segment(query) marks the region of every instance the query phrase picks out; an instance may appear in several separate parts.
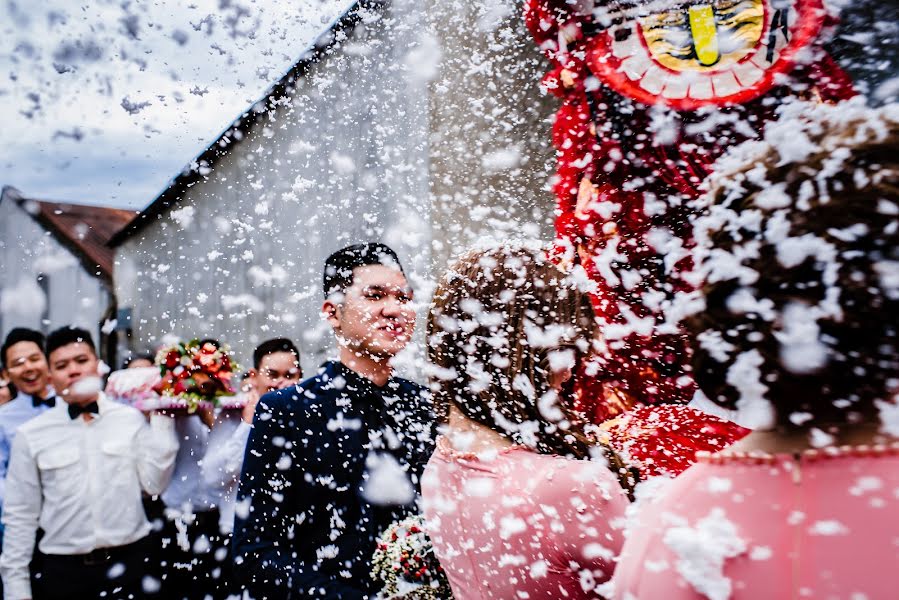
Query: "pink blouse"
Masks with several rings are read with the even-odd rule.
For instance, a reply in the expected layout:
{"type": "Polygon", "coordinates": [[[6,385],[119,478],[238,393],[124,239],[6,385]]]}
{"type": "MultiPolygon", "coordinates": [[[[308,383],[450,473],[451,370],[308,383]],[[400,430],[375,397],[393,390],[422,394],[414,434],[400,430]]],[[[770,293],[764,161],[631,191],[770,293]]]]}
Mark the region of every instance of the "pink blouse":
{"type": "Polygon", "coordinates": [[[899,446],[806,451],[801,455],[705,455],[661,492],[656,500],[642,506],[629,533],[614,579],[615,597],[623,600],[664,598],[668,600],[703,599],[880,599],[899,597],[899,446]]]}
{"type": "Polygon", "coordinates": [[[610,577],[622,543],[621,527],[628,502],[614,475],[600,463],[537,454],[523,447],[511,447],[489,458],[454,452],[445,438],[439,436],[436,449],[425,470],[422,482],[423,507],[436,554],[446,572],[456,600],[485,599],[595,598],[595,588],[610,577]]]}

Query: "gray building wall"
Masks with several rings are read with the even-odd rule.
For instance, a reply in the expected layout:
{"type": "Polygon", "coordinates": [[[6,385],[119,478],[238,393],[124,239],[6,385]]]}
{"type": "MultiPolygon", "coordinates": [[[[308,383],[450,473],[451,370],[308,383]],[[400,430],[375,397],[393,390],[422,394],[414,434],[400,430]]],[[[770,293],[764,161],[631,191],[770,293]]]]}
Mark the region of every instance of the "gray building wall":
{"type": "Polygon", "coordinates": [[[4,338],[11,328],[20,326],[32,328],[46,333],[55,328],[71,324],[86,328],[99,339],[100,324],[110,303],[109,293],[104,283],[96,276],[86,271],[76,257],[26,212],[29,207],[28,200],[22,207],[12,200],[0,201],[0,339],[4,338]]]}
{"type": "Polygon", "coordinates": [[[184,191],[180,205],[129,239],[117,250],[115,278],[120,307],[133,307],[134,346],[138,349],[153,347],[172,334],[180,338],[214,336],[230,344],[245,367],[253,347],[262,340],[281,335],[293,338],[302,345],[304,369],[312,369],[332,347],[332,339],[320,318],[322,266],[326,257],[337,249],[358,241],[383,240],[395,247],[415,286],[426,298],[431,224],[428,193],[426,81],[407,61],[419,43],[416,33],[424,25],[414,2],[401,1],[387,9],[368,12],[339,51],[323,59],[308,76],[297,81],[295,90],[254,124],[228,154],[217,161],[205,181],[184,191]]]}
{"type": "MultiPolygon", "coordinates": [[[[115,282],[120,307],[133,307],[134,349],[156,347],[168,333],[179,337],[214,336],[230,343],[245,366],[252,347],[265,338],[286,335],[300,342],[307,372],[333,349],[332,336],[319,317],[321,268],[328,253],[361,240],[384,240],[397,250],[408,271],[420,305],[420,332],[434,283],[450,259],[483,235],[501,238],[524,234],[552,239],[553,202],[547,185],[553,167],[549,131],[552,108],[537,87],[544,67],[520,19],[520,3],[513,0],[484,3],[396,0],[366,13],[349,38],[297,82],[295,91],[262,117],[200,183],[183,192],[179,206],[128,239],[117,251],[115,282]]],[[[406,365],[419,358],[413,351],[406,365]]]]}
{"type": "Polygon", "coordinates": [[[439,72],[429,86],[431,191],[434,202],[433,222],[435,263],[446,263],[449,259],[485,238],[493,240],[523,237],[553,240],[555,202],[550,188],[555,166],[555,154],[551,142],[551,129],[557,100],[540,92],[539,84],[548,66],[523,23],[521,1],[511,0],[472,2],[468,0],[427,0],[429,26],[442,53],[439,72]]]}

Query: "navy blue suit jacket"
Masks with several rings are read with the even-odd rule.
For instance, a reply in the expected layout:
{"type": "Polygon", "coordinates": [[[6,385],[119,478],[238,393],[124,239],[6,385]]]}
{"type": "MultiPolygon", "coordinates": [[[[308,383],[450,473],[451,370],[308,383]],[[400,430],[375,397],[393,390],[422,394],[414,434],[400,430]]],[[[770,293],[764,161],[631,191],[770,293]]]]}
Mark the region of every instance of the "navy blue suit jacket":
{"type": "Polygon", "coordinates": [[[423,386],[395,377],[381,388],[338,362],[324,363],[318,374],[296,386],[264,395],[256,410],[253,429],[247,445],[238,493],[233,543],[237,580],[256,600],[316,597],[349,599],[366,598],[375,592],[369,573],[377,536],[394,521],[415,510],[414,502],[404,506],[372,504],[362,495],[362,487],[369,475],[365,461],[371,452],[392,454],[409,476],[418,497],[421,474],[433,448],[432,411],[423,386]]]}

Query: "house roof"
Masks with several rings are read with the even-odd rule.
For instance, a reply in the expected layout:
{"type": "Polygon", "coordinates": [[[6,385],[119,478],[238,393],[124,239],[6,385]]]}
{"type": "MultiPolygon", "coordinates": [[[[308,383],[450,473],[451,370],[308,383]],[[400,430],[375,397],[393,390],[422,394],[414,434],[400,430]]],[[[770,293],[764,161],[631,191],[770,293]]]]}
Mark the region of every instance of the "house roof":
{"type": "Polygon", "coordinates": [[[390,0],[358,0],[340,15],[310,46],[280,80],[268,88],[262,97],[241,114],[181,172],[175,176],[161,193],[125,227],[112,236],[108,243],[112,248],[116,247],[151,223],[159,219],[164,212],[178,204],[182,200],[183,192],[204,179],[218,159],[226,155],[247,136],[243,134],[248,131],[258,119],[266,114],[268,110],[277,105],[274,101],[291,92],[294,82],[307,74],[309,69],[347,38],[363,16],[364,10],[380,8],[390,0]]]}
{"type": "Polygon", "coordinates": [[[0,196],[0,201],[13,201],[56,238],[65,247],[73,253],[90,273],[96,274],[106,281],[111,283],[113,270],[114,250],[107,244],[113,235],[135,218],[135,211],[70,203],[45,201],[26,198],[17,189],[10,187],[4,187],[0,196]]]}

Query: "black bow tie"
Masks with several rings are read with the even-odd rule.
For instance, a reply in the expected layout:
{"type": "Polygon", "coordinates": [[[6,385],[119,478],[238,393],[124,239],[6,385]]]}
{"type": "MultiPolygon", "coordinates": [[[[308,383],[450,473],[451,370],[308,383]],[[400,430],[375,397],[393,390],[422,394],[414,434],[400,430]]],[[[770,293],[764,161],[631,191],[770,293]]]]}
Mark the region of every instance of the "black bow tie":
{"type": "Polygon", "coordinates": [[[56,397],[52,396],[45,399],[42,399],[36,396],[32,396],[32,400],[34,408],[37,408],[41,406],[54,407],[56,403],[56,397]]]}
{"type": "Polygon", "coordinates": [[[75,419],[82,414],[89,413],[98,414],[99,410],[98,403],[95,401],[83,406],[72,404],[68,404],[68,412],[71,419],[75,419]]]}

